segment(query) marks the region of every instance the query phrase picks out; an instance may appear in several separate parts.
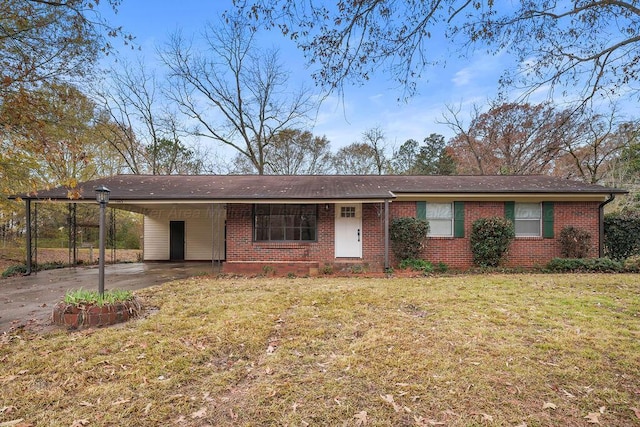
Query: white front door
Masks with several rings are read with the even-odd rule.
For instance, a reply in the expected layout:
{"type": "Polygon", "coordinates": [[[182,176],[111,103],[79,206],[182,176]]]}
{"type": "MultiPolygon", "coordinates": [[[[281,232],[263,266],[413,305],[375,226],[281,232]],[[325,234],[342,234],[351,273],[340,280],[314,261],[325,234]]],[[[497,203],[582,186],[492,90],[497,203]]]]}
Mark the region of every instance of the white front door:
{"type": "Polygon", "coordinates": [[[362,258],[362,204],[336,204],[335,231],[335,257],[362,258]]]}

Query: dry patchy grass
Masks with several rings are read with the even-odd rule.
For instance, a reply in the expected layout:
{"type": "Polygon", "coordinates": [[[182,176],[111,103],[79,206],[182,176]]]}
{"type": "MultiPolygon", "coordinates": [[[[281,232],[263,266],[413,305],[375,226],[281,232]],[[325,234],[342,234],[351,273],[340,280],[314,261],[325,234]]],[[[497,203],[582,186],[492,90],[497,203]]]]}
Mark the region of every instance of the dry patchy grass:
{"type": "Polygon", "coordinates": [[[158,307],[149,316],[118,327],[47,335],[4,336],[0,345],[0,423],[22,418],[27,425],[68,425],[84,422],[94,425],[161,425],[202,426],[206,425],[453,426],[583,426],[597,423],[608,426],[640,425],[640,290],[634,275],[493,275],[408,279],[329,278],[306,279],[189,279],[138,292],[148,306],[158,307]]]}

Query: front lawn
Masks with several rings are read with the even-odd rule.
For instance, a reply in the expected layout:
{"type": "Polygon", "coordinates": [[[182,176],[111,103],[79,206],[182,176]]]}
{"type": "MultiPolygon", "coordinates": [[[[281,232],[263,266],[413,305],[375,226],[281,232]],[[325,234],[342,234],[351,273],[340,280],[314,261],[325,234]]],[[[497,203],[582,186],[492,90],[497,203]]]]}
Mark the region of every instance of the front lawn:
{"type": "Polygon", "coordinates": [[[637,275],[489,275],[404,279],[331,278],[189,279],[137,292],[147,307],[154,307],[146,317],[115,327],[40,335],[25,333],[0,336],[0,425],[66,426],[99,425],[153,426],[160,425],[201,426],[209,425],[446,426],[640,426],[640,288],[637,275]]]}

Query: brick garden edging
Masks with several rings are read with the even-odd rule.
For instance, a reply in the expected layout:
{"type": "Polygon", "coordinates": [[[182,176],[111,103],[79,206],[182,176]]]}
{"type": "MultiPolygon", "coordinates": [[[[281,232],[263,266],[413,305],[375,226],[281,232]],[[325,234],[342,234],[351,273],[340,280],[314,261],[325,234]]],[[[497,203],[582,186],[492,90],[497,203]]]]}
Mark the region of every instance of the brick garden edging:
{"type": "Polygon", "coordinates": [[[118,323],[124,322],[139,315],[143,307],[135,297],[133,300],[100,306],[94,305],[77,305],[60,302],[53,308],[52,320],[54,324],[74,329],[86,327],[95,327],[112,325],[118,323]]]}

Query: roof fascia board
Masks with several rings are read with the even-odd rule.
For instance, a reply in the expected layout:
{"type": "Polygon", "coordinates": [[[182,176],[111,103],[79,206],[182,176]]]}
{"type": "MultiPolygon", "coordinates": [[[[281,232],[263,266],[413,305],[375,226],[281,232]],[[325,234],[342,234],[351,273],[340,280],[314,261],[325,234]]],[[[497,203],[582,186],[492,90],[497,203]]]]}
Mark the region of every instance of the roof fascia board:
{"type": "Polygon", "coordinates": [[[545,201],[605,201],[610,193],[513,193],[414,193],[410,194],[396,194],[396,201],[436,200],[449,201],[461,200],[468,201],[493,201],[516,200],[545,201]]]}

